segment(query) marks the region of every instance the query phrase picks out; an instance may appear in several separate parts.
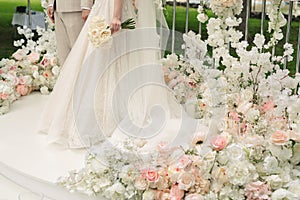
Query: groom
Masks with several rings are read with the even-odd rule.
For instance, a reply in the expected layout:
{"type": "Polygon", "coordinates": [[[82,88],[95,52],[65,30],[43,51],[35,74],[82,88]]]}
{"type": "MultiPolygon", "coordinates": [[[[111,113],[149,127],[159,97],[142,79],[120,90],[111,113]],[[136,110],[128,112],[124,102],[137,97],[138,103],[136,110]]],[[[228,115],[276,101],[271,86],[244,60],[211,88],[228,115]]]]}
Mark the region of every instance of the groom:
{"type": "Polygon", "coordinates": [[[60,64],[63,65],[83,26],[89,14],[93,4],[93,0],[49,0],[48,8],[47,9],[47,13],[50,18],[55,24],[55,29],[57,48],[57,53],[60,64]]]}

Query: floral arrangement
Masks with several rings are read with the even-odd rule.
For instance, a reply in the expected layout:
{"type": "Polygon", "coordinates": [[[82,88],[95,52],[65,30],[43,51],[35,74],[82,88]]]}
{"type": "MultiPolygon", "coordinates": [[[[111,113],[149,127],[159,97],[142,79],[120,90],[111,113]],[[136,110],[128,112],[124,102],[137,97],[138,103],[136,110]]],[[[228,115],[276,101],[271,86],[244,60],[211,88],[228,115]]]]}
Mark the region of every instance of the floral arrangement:
{"type": "Polygon", "coordinates": [[[24,36],[25,39],[21,39],[14,42],[14,46],[19,48],[12,56],[11,58],[5,58],[0,61],[0,114],[8,113],[11,103],[23,96],[27,95],[33,91],[39,91],[43,94],[48,94],[53,88],[60,70],[56,56],[55,38],[54,32],[50,29],[46,30],[42,29],[37,29],[38,38],[35,42],[33,39],[34,34],[31,29],[26,27],[22,28],[18,27],[18,33],[24,36]]]}
{"type": "MultiPolygon", "coordinates": [[[[88,36],[89,39],[94,46],[97,47],[101,46],[101,45],[106,43],[112,39],[111,31],[109,25],[106,23],[105,18],[102,17],[97,15],[98,16],[93,16],[93,17],[89,25],[88,36]]],[[[134,29],[135,27],[135,23],[134,19],[131,18],[121,23],[121,28],[124,29],[134,29]]]]}
{"type": "MultiPolygon", "coordinates": [[[[300,199],[300,77],[298,73],[291,77],[289,70],[282,68],[284,61],[292,61],[293,46],[285,43],[283,55],[275,55],[273,49],[283,37],[282,28],[287,23],[280,10],[282,1],[278,0],[273,0],[269,15],[269,32],[271,36],[268,42],[264,35],[256,34],[252,44],[242,40],[243,34],[235,28],[242,22],[236,15],[240,14],[242,7],[241,0],[211,0],[210,5],[212,10],[216,14],[216,18],[210,18],[207,25],[208,35],[207,40],[203,41],[200,35],[190,32],[184,35],[186,56],[179,56],[175,54],[168,55],[162,62],[166,83],[174,92],[179,102],[186,107],[189,114],[200,120],[208,129],[207,133],[197,133],[187,149],[180,147],[171,148],[162,144],[158,145],[156,154],[141,162],[133,152],[139,152],[140,145],[134,142],[130,143],[126,142],[124,147],[116,149],[127,149],[124,154],[116,153],[110,149],[110,153],[105,153],[109,162],[100,163],[104,156],[98,153],[92,154],[87,158],[87,165],[83,170],[70,172],[70,176],[60,179],[59,183],[73,191],[78,191],[92,195],[100,194],[110,199],[184,199],[188,200],[217,199],[244,199],[253,200],[300,199]],[[208,56],[207,46],[213,47],[212,57],[208,56]]],[[[204,7],[199,7],[198,21],[208,21],[204,7]]]]}

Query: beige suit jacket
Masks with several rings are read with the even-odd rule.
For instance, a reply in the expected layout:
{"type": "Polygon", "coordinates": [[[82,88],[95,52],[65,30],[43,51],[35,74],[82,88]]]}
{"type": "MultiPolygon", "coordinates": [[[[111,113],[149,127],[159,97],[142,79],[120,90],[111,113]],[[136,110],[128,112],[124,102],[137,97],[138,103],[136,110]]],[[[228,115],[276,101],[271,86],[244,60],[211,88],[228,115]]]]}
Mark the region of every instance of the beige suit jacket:
{"type": "Polygon", "coordinates": [[[54,4],[54,1],[56,1],[56,11],[59,12],[68,12],[81,11],[83,7],[84,8],[92,8],[93,2],[95,0],[49,0],[48,4],[54,4]]]}

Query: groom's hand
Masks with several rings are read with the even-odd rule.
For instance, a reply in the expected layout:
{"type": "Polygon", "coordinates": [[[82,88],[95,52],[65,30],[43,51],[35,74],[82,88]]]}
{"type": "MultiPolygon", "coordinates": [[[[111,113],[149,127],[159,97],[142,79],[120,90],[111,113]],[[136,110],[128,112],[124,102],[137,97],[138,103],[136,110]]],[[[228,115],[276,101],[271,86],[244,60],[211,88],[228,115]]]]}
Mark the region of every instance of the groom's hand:
{"type": "Polygon", "coordinates": [[[90,10],[88,9],[83,9],[82,12],[82,18],[85,22],[86,21],[90,13],[90,10]]]}
{"type": "Polygon", "coordinates": [[[53,6],[48,6],[47,9],[47,14],[53,23],[54,23],[54,11],[53,6]]]}

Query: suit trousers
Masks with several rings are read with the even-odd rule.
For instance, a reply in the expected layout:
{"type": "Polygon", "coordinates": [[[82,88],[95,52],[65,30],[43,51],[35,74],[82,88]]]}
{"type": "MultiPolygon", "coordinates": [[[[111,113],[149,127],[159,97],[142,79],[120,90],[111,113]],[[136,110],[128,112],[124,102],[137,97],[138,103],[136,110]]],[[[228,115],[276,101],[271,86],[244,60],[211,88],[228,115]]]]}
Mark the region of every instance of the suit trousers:
{"type": "Polygon", "coordinates": [[[68,55],[77,39],[78,36],[84,24],[84,22],[82,18],[82,13],[83,12],[80,11],[76,12],[56,12],[54,13],[55,19],[55,32],[56,36],[57,54],[59,61],[60,64],[63,65],[68,55]]]}

